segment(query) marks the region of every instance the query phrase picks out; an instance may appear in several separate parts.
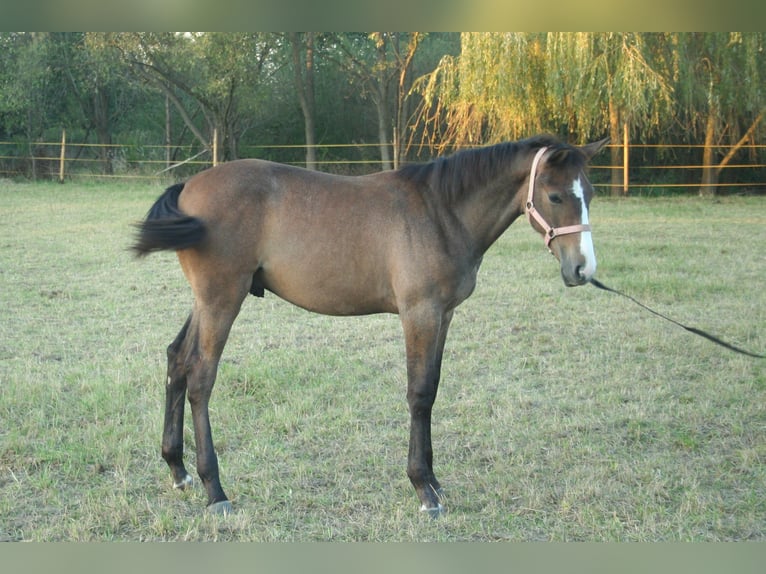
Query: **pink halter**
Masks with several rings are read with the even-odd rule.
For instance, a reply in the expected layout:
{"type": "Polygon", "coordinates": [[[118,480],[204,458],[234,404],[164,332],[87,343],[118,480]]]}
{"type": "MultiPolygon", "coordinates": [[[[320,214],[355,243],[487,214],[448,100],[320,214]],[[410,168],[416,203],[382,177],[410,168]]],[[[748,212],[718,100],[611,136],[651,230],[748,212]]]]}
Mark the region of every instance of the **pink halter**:
{"type": "Polygon", "coordinates": [[[543,155],[547,151],[548,147],[543,147],[538,150],[533,160],[530,172],[529,181],[528,193],[526,205],[526,215],[531,225],[533,218],[544,230],[546,248],[547,246],[550,251],[550,244],[553,239],[561,235],[591,231],[591,226],[580,224],[554,228],[549,225],[535,207],[533,199],[534,193],[534,186],[536,175],[538,165],[543,155]]]}

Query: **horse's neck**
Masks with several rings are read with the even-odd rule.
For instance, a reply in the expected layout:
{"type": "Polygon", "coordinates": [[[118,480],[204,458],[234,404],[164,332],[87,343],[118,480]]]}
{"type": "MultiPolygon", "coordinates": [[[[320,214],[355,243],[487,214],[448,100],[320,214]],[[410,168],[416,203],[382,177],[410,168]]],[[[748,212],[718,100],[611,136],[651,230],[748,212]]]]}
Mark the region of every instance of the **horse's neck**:
{"type": "Polygon", "coordinates": [[[477,253],[482,255],[523,212],[525,196],[522,189],[524,180],[524,175],[507,170],[503,173],[499,172],[495,177],[488,179],[487,183],[470,190],[465,190],[460,201],[454,204],[453,209],[467,231],[473,239],[477,253]]]}

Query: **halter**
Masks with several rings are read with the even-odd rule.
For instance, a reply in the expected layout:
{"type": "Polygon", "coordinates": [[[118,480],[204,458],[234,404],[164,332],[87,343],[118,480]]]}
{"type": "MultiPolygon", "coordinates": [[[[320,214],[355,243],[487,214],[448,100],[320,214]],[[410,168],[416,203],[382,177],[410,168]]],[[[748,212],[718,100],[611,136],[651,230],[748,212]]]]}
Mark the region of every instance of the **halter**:
{"type": "Polygon", "coordinates": [[[538,150],[533,160],[530,172],[529,180],[528,195],[526,205],[526,215],[531,225],[533,219],[543,228],[546,246],[550,251],[550,244],[553,239],[561,235],[591,231],[591,226],[580,224],[554,228],[549,225],[535,207],[533,199],[537,167],[543,155],[547,151],[548,147],[543,147],[538,150]]]}

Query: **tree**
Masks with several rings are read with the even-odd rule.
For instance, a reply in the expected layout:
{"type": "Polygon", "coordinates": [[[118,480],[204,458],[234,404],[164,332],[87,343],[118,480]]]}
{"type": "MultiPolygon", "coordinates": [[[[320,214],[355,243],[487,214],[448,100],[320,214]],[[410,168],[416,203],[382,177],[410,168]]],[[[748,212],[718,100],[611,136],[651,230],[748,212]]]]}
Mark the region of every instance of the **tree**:
{"type": "Polygon", "coordinates": [[[407,101],[410,96],[411,72],[414,59],[423,38],[423,33],[374,32],[367,34],[335,34],[336,62],[347,73],[349,81],[359,86],[362,97],[370,99],[375,107],[377,118],[377,131],[380,154],[383,169],[389,169],[397,164],[399,156],[405,145],[408,114],[407,101]]]}
{"type": "MultiPolygon", "coordinates": [[[[558,118],[574,118],[577,130],[587,137],[603,130],[604,118],[608,123],[609,135],[613,144],[611,148],[611,163],[613,168],[622,165],[620,142],[627,138],[632,129],[643,137],[660,128],[671,116],[673,109],[672,87],[658,61],[651,56],[658,54],[651,49],[659,37],[645,34],[633,33],[553,33],[548,35],[548,82],[553,100],[561,103],[555,107],[558,118]]],[[[617,194],[626,189],[621,170],[612,169],[612,193],[617,194]]]]}
{"type": "Polygon", "coordinates": [[[680,33],[672,35],[675,52],[674,64],[678,71],[676,88],[679,102],[679,116],[694,141],[703,140],[702,159],[703,167],[699,194],[703,196],[715,195],[721,171],[727,165],[744,143],[753,138],[766,110],[766,97],[763,86],[766,82],[766,60],[763,53],[766,48],[766,34],[762,33],[680,33]],[[724,150],[727,145],[729,151],[716,153],[716,149],[724,150]]]}
{"type": "MultiPolygon", "coordinates": [[[[671,87],[649,58],[645,38],[638,34],[566,33],[527,33],[477,34],[462,35],[462,48],[459,58],[445,58],[435,72],[421,82],[420,87],[425,99],[422,117],[438,130],[445,127],[438,135],[443,145],[464,145],[518,138],[525,134],[542,131],[554,131],[581,140],[602,135],[607,128],[613,142],[622,142],[624,132],[632,127],[644,133],[657,128],[672,109],[671,87]]],[[[613,170],[613,190],[622,188],[622,172],[613,170]]],[[[621,165],[620,148],[612,146],[612,165],[621,165]]]]}
{"type": "Polygon", "coordinates": [[[22,136],[26,150],[18,150],[28,158],[28,172],[33,179],[38,177],[40,171],[38,158],[45,155],[44,150],[40,143],[47,129],[58,125],[58,131],[65,106],[65,90],[60,73],[49,66],[51,55],[50,32],[36,33],[8,33],[2,35],[3,58],[0,67],[0,119],[2,130],[12,139],[22,136]]]}
{"type": "Polygon", "coordinates": [[[453,146],[475,145],[519,138],[523,134],[550,129],[545,119],[551,116],[545,78],[545,36],[540,34],[503,33],[463,33],[461,37],[461,48],[459,56],[446,55],[434,71],[419,78],[414,89],[423,96],[418,115],[419,121],[426,126],[422,143],[440,152],[453,146]]]}
{"type": "MultiPolygon", "coordinates": [[[[187,157],[212,151],[213,133],[217,133],[221,160],[239,158],[241,146],[259,144],[258,154],[277,161],[305,163],[309,168],[323,162],[382,159],[384,167],[451,148],[519,138],[546,131],[577,142],[601,137],[607,129],[612,138],[612,166],[622,164],[621,142],[627,133],[633,141],[681,144],[632,154],[634,167],[660,154],[679,162],[704,166],[692,179],[702,195],[714,195],[727,180],[727,166],[736,163],[762,164],[764,152],[751,144],[766,135],[766,57],[766,33],[462,33],[291,33],[287,34],[211,33],[20,33],[0,32],[0,136],[5,143],[4,165],[36,177],[51,170],[39,157],[49,157],[64,127],[69,141],[97,143],[98,147],[72,147],[80,154],[99,154],[104,173],[112,171],[114,142],[198,145],[187,157]],[[359,143],[357,148],[316,146],[320,143],[359,143]],[[305,139],[307,152],[292,145],[305,139]],[[269,149],[261,144],[284,144],[269,149]]],[[[612,191],[624,189],[620,169],[613,169],[612,191]]],[[[122,148],[126,156],[145,154],[147,149],[129,145],[122,148]]],[[[647,171],[635,171],[633,179],[651,179],[647,171]]],[[[749,177],[762,179],[754,166],[749,177]]]]}
{"type": "Polygon", "coordinates": [[[81,125],[87,141],[90,132],[95,132],[104,173],[111,174],[113,170],[113,135],[120,121],[129,116],[134,117],[137,107],[145,103],[140,98],[140,90],[127,77],[127,69],[116,51],[107,46],[88,43],[84,33],[51,33],[49,37],[50,51],[49,66],[58,72],[65,82],[70,108],[67,114],[67,125],[81,125]]]}
{"type": "Polygon", "coordinates": [[[213,133],[217,132],[224,160],[238,158],[238,144],[241,134],[249,128],[248,116],[259,100],[258,87],[264,85],[266,78],[271,71],[269,58],[275,47],[276,38],[275,34],[255,33],[201,33],[197,34],[155,33],[123,33],[119,34],[92,34],[94,42],[106,42],[120,50],[124,60],[135,74],[167,97],[202,147],[212,152],[213,133]],[[197,119],[200,115],[202,119],[201,126],[197,119]]]}

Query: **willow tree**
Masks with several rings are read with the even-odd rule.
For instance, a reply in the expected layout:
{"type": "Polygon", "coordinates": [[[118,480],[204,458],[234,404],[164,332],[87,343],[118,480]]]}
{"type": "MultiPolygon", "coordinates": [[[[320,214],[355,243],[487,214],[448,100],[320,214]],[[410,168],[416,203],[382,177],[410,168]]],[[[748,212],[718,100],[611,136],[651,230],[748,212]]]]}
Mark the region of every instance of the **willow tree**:
{"type": "MultiPolygon", "coordinates": [[[[632,129],[644,134],[660,126],[664,117],[672,113],[672,89],[653,59],[655,44],[661,38],[638,34],[598,33],[472,33],[462,35],[462,49],[459,57],[443,59],[438,69],[421,80],[418,86],[425,98],[420,120],[429,126],[430,144],[463,145],[513,139],[539,131],[553,131],[581,141],[608,132],[614,143],[621,142],[627,130],[632,129]]],[[[613,188],[616,192],[622,188],[622,171],[614,170],[612,176],[613,188]]],[[[612,146],[612,165],[619,166],[622,162],[620,147],[612,146]]]]}
{"type": "Polygon", "coordinates": [[[687,129],[691,143],[702,143],[702,174],[699,195],[716,195],[720,173],[746,142],[754,140],[766,110],[766,59],[763,54],[766,49],[766,33],[727,33],[680,33],[672,35],[680,118],[687,129]]]}
{"type": "Polygon", "coordinates": [[[462,33],[461,38],[461,51],[459,56],[445,56],[434,71],[420,78],[414,87],[423,97],[418,119],[425,127],[422,144],[440,152],[453,146],[477,145],[518,138],[528,133],[551,130],[547,119],[552,116],[545,78],[546,72],[545,35],[521,33],[462,33]]]}
{"type": "Polygon", "coordinates": [[[655,34],[623,33],[551,33],[547,39],[548,65],[547,79],[551,98],[559,104],[554,108],[558,118],[569,125],[569,129],[585,138],[602,133],[606,126],[613,144],[611,148],[612,182],[612,194],[627,191],[622,170],[616,169],[623,164],[623,150],[619,144],[627,139],[630,134],[646,137],[668,122],[673,112],[673,89],[668,79],[663,37],[655,34]]]}

